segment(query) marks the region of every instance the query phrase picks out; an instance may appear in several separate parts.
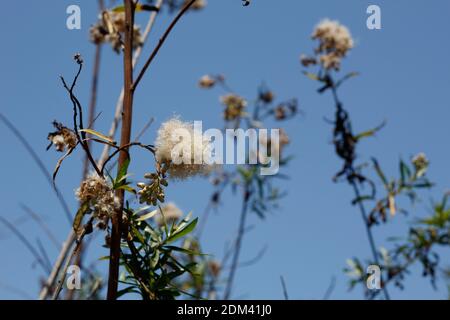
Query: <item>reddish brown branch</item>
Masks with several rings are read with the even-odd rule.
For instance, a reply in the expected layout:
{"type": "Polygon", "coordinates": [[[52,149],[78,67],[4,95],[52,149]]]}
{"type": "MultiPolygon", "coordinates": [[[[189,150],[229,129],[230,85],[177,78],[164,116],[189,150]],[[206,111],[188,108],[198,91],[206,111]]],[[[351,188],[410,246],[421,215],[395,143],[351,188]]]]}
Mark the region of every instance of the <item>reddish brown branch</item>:
{"type": "MultiPolygon", "coordinates": [[[[120,146],[121,148],[129,144],[131,140],[132,119],[133,93],[132,87],[133,83],[133,38],[134,16],[135,7],[132,0],[124,0],[126,20],[126,25],[124,49],[124,97],[121,136],[120,146]]],[[[122,230],[122,216],[124,201],[124,189],[117,190],[116,194],[119,199],[121,206],[120,210],[113,215],[112,220],[112,227],[108,285],[107,300],[115,300],[117,297],[120,257],[120,249],[122,230]]],[[[118,168],[121,169],[124,164],[128,159],[128,148],[126,148],[119,153],[119,163],[118,168]]]]}

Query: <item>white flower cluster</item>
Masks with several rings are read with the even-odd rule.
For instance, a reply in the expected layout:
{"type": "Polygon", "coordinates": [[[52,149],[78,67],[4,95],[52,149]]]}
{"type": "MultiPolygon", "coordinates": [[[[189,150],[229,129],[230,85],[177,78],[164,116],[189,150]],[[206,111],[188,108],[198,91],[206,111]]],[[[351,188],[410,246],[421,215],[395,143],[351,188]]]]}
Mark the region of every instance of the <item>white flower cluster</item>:
{"type": "Polygon", "coordinates": [[[203,137],[202,132],[195,130],[192,123],[182,121],[177,118],[173,118],[162,124],[158,131],[158,135],[155,144],[156,150],[155,155],[157,162],[167,164],[169,177],[182,180],[195,175],[204,175],[208,174],[211,168],[209,158],[211,154],[211,147],[208,139],[203,137]],[[199,154],[201,158],[198,158],[199,154]]]}
{"type": "MultiPolygon", "coordinates": [[[[112,47],[115,51],[119,53],[122,47],[123,41],[122,36],[125,31],[126,25],[125,17],[125,13],[123,12],[106,11],[101,14],[99,21],[95,25],[91,27],[90,32],[90,37],[92,42],[96,44],[106,43],[110,43],[112,47]]],[[[143,45],[143,41],[140,28],[139,26],[134,25],[133,32],[133,47],[136,48],[143,45]]]]}
{"type": "Polygon", "coordinates": [[[84,203],[88,202],[94,212],[94,216],[102,222],[101,226],[105,228],[109,218],[120,208],[120,204],[111,187],[104,177],[100,177],[98,174],[94,173],[87,177],[87,179],[82,182],[80,186],[76,191],[76,195],[80,202],[84,203]]]}

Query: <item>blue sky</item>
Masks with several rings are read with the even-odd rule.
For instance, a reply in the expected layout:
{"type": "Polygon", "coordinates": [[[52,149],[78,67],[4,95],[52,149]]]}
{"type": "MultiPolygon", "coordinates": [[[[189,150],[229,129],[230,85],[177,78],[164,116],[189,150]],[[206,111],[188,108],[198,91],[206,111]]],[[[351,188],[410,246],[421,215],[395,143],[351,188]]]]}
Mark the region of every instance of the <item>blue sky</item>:
{"type": "MultiPolygon", "coordinates": [[[[431,159],[430,178],[437,183],[433,191],[423,195],[422,202],[406,217],[399,215],[388,225],[375,229],[378,245],[389,245],[385,240],[388,236],[405,234],[412,218],[427,214],[432,199],[439,199],[448,188],[450,179],[448,143],[450,110],[448,92],[450,81],[450,44],[448,40],[450,3],[446,1],[374,1],[352,0],[279,1],[253,0],[251,6],[243,8],[239,0],[211,0],[204,11],[187,15],[177,27],[143,81],[136,95],[134,125],[136,134],[152,116],[157,121],[142,139],[150,143],[154,140],[156,127],[175,113],[187,120],[202,120],[205,127],[222,127],[218,98],[220,91],[200,91],[195,83],[205,73],[223,73],[236,92],[250,99],[254,97],[258,84],[266,83],[281,101],[297,97],[305,115],[285,124],[292,141],[288,151],[296,157],[285,171],[291,178],[282,185],[289,192],[278,211],[263,221],[252,215],[249,223],[255,227],[245,238],[242,259],[254,257],[266,244],[269,248],[261,261],[252,267],[238,269],[234,298],[253,298],[282,299],[280,275],[285,278],[290,297],[296,299],[321,299],[332,277],[336,276],[338,282],[331,298],[346,299],[361,299],[361,290],[348,291],[347,278],[342,271],[346,259],[353,256],[370,257],[370,252],[359,213],[349,204],[353,194],[345,184],[335,184],[330,180],[340,166],[331,146],[331,128],[322,118],[332,116],[333,108],[331,97],[316,94],[316,84],[302,75],[298,60],[300,53],[310,53],[314,44],[308,38],[317,22],[326,17],[338,20],[349,27],[356,41],[356,46],[344,63],[343,71],[359,71],[361,76],[351,80],[341,89],[341,96],[353,119],[355,131],[371,128],[386,119],[388,124],[375,138],[367,140],[358,151],[361,162],[375,155],[391,177],[396,174],[398,161],[422,151],[431,159]],[[366,7],[376,3],[382,8],[382,30],[371,31],[366,28],[366,7]]],[[[85,70],[80,79],[77,91],[80,100],[87,106],[94,49],[87,40],[89,27],[96,19],[96,1],[42,1],[5,2],[0,13],[3,47],[0,62],[0,111],[16,124],[51,172],[57,160],[57,154],[45,150],[52,119],[70,123],[71,107],[58,77],[62,74],[70,78],[74,71],[73,54],[80,51],[85,61],[85,70]],[[67,5],[78,4],[82,11],[82,30],[72,32],[65,27],[67,5]]],[[[69,226],[51,189],[24,149],[4,126],[0,124],[2,182],[0,188],[2,204],[0,215],[14,222],[24,216],[18,204],[24,203],[41,214],[59,239],[65,239],[69,226]]],[[[0,226],[0,298],[17,298],[21,296],[4,289],[8,284],[36,298],[39,289],[39,279],[46,276],[33,262],[32,257],[9,231],[0,226]]],[[[107,132],[122,81],[121,58],[106,46],[103,51],[98,107],[102,114],[96,129],[107,132]]],[[[222,257],[225,242],[232,239],[238,223],[239,200],[227,194],[219,211],[211,217],[204,238],[204,251],[222,257]]],[[[211,189],[206,180],[173,183],[167,196],[184,210],[201,216],[211,189]]],[[[390,290],[393,298],[445,298],[447,293],[443,284],[434,291],[419,269],[406,280],[406,291],[390,290]]],[[[58,178],[58,184],[74,211],[77,205],[72,193],[80,181],[82,154],[78,153],[64,163],[58,178]]],[[[58,253],[35,223],[27,220],[17,226],[34,243],[39,237],[46,245],[52,262],[58,253]]],[[[149,41],[154,45],[170,18],[162,14],[149,41]]],[[[138,175],[152,165],[144,154],[134,162],[132,171],[138,175]]],[[[90,259],[108,254],[105,249],[90,250],[90,259]]],[[[144,23],[146,14],[141,14],[137,22],[144,23]]],[[[99,262],[99,270],[105,270],[106,262],[99,262]]],[[[450,265],[447,252],[442,261],[450,265]]]]}

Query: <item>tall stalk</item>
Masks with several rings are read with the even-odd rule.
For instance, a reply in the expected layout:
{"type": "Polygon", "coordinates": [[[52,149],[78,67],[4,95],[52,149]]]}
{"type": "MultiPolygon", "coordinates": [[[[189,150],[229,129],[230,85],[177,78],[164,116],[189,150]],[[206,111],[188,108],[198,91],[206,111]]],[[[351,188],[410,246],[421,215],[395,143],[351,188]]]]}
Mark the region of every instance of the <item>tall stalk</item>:
{"type": "MultiPolygon", "coordinates": [[[[124,45],[124,94],[122,122],[120,146],[122,150],[119,155],[118,169],[121,169],[129,157],[128,149],[126,146],[130,144],[131,140],[133,100],[133,92],[132,88],[133,84],[133,34],[135,6],[132,0],[124,0],[126,25],[124,45]]],[[[120,210],[113,215],[112,220],[112,227],[109,270],[107,300],[115,300],[117,297],[119,270],[120,258],[120,248],[122,232],[122,215],[124,203],[124,190],[117,190],[116,195],[120,202],[120,210]]]]}
{"type": "MultiPolygon", "coordinates": [[[[375,239],[370,225],[366,209],[362,201],[357,201],[358,205],[365,227],[366,232],[374,262],[380,266],[378,254],[376,247],[375,239]]],[[[349,163],[347,170],[347,180],[352,187],[355,194],[355,199],[360,199],[361,196],[358,184],[354,176],[356,172],[353,163],[349,163]]],[[[331,89],[333,97],[334,102],[336,106],[337,113],[345,112],[342,105],[337,93],[337,87],[335,82],[329,76],[329,85],[331,89]]],[[[387,289],[383,283],[382,288],[386,300],[390,300],[390,296],[387,289]]]]}
{"type": "Polygon", "coordinates": [[[247,219],[249,202],[251,196],[250,183],[245,183],[242,207],[241,213],[238,232],[235,244],[230,272],[228,277],[225,291],[224,296],[224,300],[228,300],[230,297],[234,279],[235,275],[238,265],[243,238],[245,232],[246,220],[247,219]]]}

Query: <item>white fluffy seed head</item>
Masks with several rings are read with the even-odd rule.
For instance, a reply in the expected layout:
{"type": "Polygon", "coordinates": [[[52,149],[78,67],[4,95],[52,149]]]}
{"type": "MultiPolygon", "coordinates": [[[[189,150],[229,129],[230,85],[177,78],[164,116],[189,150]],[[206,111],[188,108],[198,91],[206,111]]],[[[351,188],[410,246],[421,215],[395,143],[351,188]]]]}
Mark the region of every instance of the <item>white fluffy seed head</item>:
{"type": "Polygon", "coordinates": [[[155,143],[156,149],[155,156],[157,161],[161,163],[168,163],[169,167],[168,172],[170,177],[176,179],[185,179],[192,176],[208,174],[210,170],[209,159],[211,148],[209,140],[203,136],[202,132],[195,130],[193,124],[189,122],[184,122],[175,117],[162,124],[158,131],[158,135],[155,143]]]}

